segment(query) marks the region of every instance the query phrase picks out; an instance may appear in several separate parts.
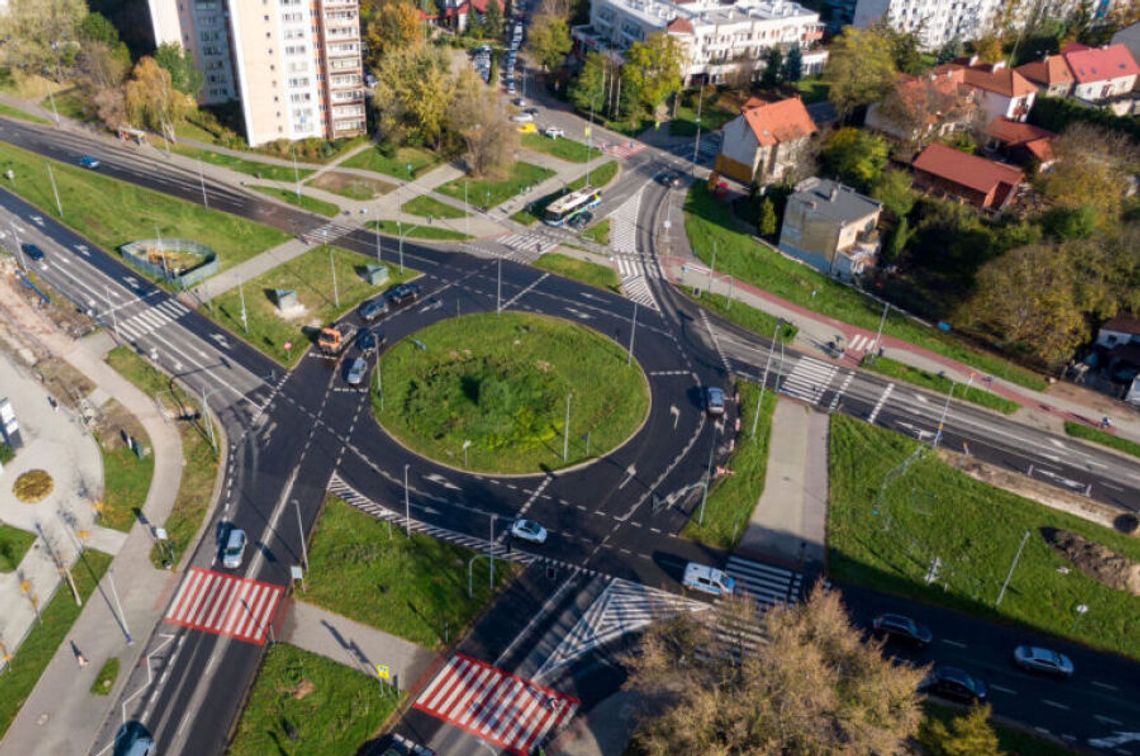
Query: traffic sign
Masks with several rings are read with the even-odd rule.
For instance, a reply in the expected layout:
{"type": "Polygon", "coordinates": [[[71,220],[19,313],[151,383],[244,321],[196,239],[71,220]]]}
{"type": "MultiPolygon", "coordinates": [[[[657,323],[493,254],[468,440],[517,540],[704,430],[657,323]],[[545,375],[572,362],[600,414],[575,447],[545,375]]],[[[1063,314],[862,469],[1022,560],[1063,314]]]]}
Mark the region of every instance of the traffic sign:
{"type": "Polygon", "coordinates": [[[389,665],[377,664],[376,667],[377,674],[380,679],[387,681],[391,679],[391,673],[389,665]]]}

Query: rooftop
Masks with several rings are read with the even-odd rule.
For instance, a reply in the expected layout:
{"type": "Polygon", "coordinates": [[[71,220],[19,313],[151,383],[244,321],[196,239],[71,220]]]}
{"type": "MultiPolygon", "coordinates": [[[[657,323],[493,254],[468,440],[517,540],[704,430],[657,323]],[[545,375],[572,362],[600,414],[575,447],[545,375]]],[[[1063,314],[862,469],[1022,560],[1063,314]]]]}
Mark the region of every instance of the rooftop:
{"type": "Polygon", "coordinates": [[[1039,140],[1050,140],[1056,137],[1054,133],[1045,129],[1026,123],[1016,121],[1005,118],[997,118],[986,127],[986,134],[999,140],[1008,145],[1020,145],[1039,140]]]}
{"type": "Polygon", "coordinates": [[[1070,84],[1073,80],[1072,74],[1064,60],[1060,55],[1047,55],[1042,60],[1032,62],[1016,67],[1016,71],[1028,80],[1038,85],[1046,87],[1058,84],[1070,84]]]}
{"type": "Polygon", "coordinates": [[[1022,171],[1014,167],[972,155],[939,143],[932,143],[913,162],[913,168],[988,195],[999,184],[1003,183],[1013,187],[1018,185],[1025,179],[1022,171]]]}
{"type": "MultiPolygon", "coordinates": [[[[716,0],[609,0],[610,4],[655,26],[666,29],[677,19],[682,19],[694,24],[719,25],[798,17],[818,17],[818,13],[790,0],[739,0],[734,4],[725,4],[716,0]]],[[[683,27],[668,29],[677,33],[694,33],[683,27]]]]}
{"type": "Polygon", "coordinates": [[[991,64],[979,63],[975,57],[958,59],[951,63],[936,67],[933,71],[938,74],[957,69],[962,71],[965,83],[974,88],[992,92],[1007,97],[1020,97],[1037,91],[1036,87],[1016,70],[1010,69],[1002,63],[991,64]]]}
{"type": "Polygon", "coordinates": [[[1136,335],[1140,335],[1140,317],[1124,314],[1111,319],[1101,326],[1102,329],[1136,335]]]}
{"type": "Polygon", "coordinates": [[[860,194],[851,188],[829,179],[813,177],[804,180],[795,186],[796,191],[791,198],[798,201],[811,204],[814,214],[828,218],[847,222],[859,220],[880,210],[882,203],[860,194]]]}
{"type": "Polygon", "coordinates": [[[1061,53],[1077,82],[1082,83],[1097,82],[1140,73],[1140,69],[1126,45],[1118,44],[1097,48],[1092,48],[1074,43],[1066,46],[1061,53]]]}
{"type": "Polygon", "coordinates": [[[799,96],[786,99],[772,102],[765,102],[752,98],[747,102],[741,114],[755,135],[759,144],[766,147],[779,143],[793,141],[810,136],[818,130],[799,96]]]}

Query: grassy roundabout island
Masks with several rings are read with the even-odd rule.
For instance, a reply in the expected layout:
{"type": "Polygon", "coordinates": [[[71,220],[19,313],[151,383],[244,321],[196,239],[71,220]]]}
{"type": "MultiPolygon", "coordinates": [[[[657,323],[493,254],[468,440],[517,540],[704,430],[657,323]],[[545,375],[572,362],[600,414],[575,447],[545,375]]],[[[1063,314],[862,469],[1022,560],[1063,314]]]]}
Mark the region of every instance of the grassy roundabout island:
{"type": "Polygon", "coordinates": [[[627,440],[641,425],[649,409],[648,384],[636,360],[628,366],[626,352],[614,342],[585,327],[554,318],[514,312],[469,315],[440,322],[395,345],[381,359],[383,402],[373,385],[373,411],[382,426],[403,444],[423,455],[449,465],[474,471],[510,474],[537,473],[601,456],[627,440]],[[568,394],[570,398],[569,461],[562,460],[568,394]]]}

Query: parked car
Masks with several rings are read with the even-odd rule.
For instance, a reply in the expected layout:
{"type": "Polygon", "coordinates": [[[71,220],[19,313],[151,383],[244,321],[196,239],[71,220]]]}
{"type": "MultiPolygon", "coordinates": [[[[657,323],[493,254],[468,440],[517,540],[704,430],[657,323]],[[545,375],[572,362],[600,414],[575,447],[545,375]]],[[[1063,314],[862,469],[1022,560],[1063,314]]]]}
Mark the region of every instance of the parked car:
{"type": "Polygon", "coordinates": [[[362,384],[367,371],[368,363],[361,357],[355,357],[348,365],[345,375],[345,379],[348,384],[352,386],[358,386],[362,384]]]}
{"type": "Polygon", "coordinates": [[[588,211],[584,211],[571,217],[567,222],[571,227],[577,230],[582,230],[592,222],[594,218],[593,214],[588,211]]]}
{"type": "Polygon", "coordinates": [[[92,170],[98,169],[100,165],[100,161],[94,157],[89,155],[85,155],[79,159],[78,164],[82,167],[92,170]]]}
{"type": "Polygon", "coordinates": [[[45,257],[43,250],[36,245],[31,243],[24,243],[20,245],[23,252],[29,259],[36,261],[42,261],[45,257]]]}
{"type": "Polygon", "coordinates": [[[369,329],[365,328],[360,330],[356,338],[355,344],[358,350],[364,354],[369,354],[373,352],[377,349],[380,342],[376,335],[369,329]]]}
{"type": "Polygon", "coordinates": [[[1013,657],[1016,664],[1027,671],[1036,672],[1066,678],[1072,677],[1074,670],[1074,666],[1071,660],[1065,655],[1052,650],[1034,646],[1020,645],[1014,649],[1013,657]]]}
{"type": "Polygon", "coordinates": [[[658,175],[657,180],[661,185],[672,188],[683,186],[683,179],[681,175],[674,171],[666,171],[658,175]]]}
{"type": "Polygon", "coordinates": [[[510,529],[511,536],[515,538],[537,544],[542,544],[546,542],[548,533],[544,527],[533,520],[519,519],[514,522],[510,529]]]}
{"type": "Polygon", "coordinates": [[[392,307],[398,307],[418,299],[419,295],[419,285],[410,283],[404,283],[394,287],[388,292],[386,296],[388,304],[392,307]]]}
{"type": "Polygon", "coordinates": [[[926,626],[916,622],[912,619],[903,615],[890,613],[877,616],[872,623],[873,630],[876,636],[885,638],[889,641],[897,641],[923,647],[929,644],[933,637],[931,631],[926,626]]]}
{"type": "Polygon", "coordinates": [[[988,693],[986,685],[979,679],[974,677],[965,671],[957,667],[937,665],[919,686],[919,690],[936,696],[969,704],[983,703],[987,698],[988,693]]]}
{"type": "Polygon", "coordinates": [[[533,117],[537,117],[539,113],[539,109],[536,107],[530,107],[523,110],[523,113],[529,114],[533,117]]]}
{"type": "Polygon", "coordinates": [[[551,126],[543,130],[544,135],[550,138],[555,139],[565,136],[565,131],[559,127],[551,126]]]}
{"type": "Polygon", "coordinates": [[[533,114],[526,112],[521,112],[511,116],[511,121],[518,123],[529,123],[533,122],[534,118],[533,114]]]}
{"type": "Polygon", "coordinates": [[[536,124],[532,123],[521,123],[517,128],[518,132],[522,134],[535,134],[538,130],[536,124]]]}
{"type": "Polygon", "coordinates": [[[376,297],[363,303],[358,310],[359,316],[366,322],[373,322],[388,313],[389,308],[384,299],[380,297],[376,297]]]}
{"type": "Polygon", "coordinates": [[[527,102],[523,97],[518,97],[511,100],[511,104],[517,107],[522,108],[526,107],[527,102]]]}
{"type": "Polygon", "coordinates": [[[223,567],[230,569],[237,569],[241,567],[247,543],[247,537],[245,531],[235,527],[230,529],[227,535],[223,551],[223,567]]]}
{"type": "Polygon", "coordinates": [[[724,391],[718,387],[707,387],[705,393],[707,414],[719,416],[724,414],[726,401],[724,391]]]}
{"type": "Polygon", "coordinates": [[[689,562],[686,567],[682,583],[683,587],[715,595],[733,595],[735,588],[735,580],[722,571],[705,565],[689,562]]]}

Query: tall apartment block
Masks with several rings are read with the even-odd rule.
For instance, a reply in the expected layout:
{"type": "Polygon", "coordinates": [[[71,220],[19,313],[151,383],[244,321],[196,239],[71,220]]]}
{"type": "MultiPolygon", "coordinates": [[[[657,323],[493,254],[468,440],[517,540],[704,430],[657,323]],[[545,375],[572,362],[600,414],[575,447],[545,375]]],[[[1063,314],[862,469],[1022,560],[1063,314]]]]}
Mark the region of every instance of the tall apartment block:
{"type": "Polygon", "coordinates": [[[149,0],[156,45],[172,41],[191,51],[206,80],[199,101],[210,105],[238,99],[244,116],[247,143],[254,146],[280,139],[293,140],[314,137],[333,139],[361,134],[366,125],[359,11],[359,0],[149,0]]]}

